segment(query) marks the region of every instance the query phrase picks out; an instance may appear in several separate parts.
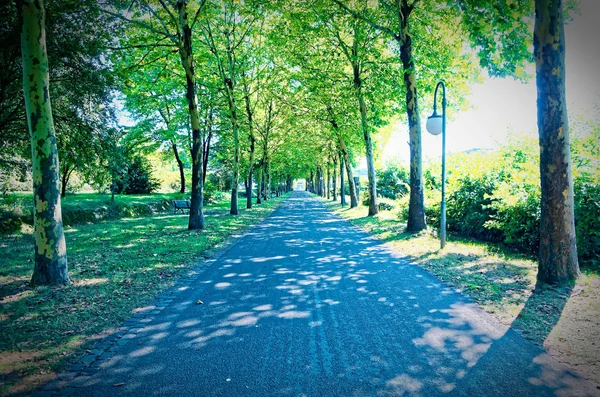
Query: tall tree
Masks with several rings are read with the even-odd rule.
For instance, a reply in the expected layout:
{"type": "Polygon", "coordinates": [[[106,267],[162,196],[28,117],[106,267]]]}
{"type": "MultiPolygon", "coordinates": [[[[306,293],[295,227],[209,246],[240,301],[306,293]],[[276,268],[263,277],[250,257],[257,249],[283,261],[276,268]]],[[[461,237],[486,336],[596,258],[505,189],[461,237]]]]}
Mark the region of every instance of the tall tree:
{"type": "Polygon", "coordinates": [[[33,285],[56,284],[69,284],[67,264],[67,251],[62,222],[61,208],[58,153],[49,94],[49,72],[46,46],[45,15],[43,0],[17,0],[16,4],[21,15],[22,32],[21,43],[23,70],[23,87],[32,152],[34,204],[35,267],[31,281],[33,285]]]}
{"type": "Polygon", "coordinates": [[[534,50],[536,69],[539,144],[540,149],[541,204],[539,269],[537,277],[539,281],[554,284],[579,277],[579,270],[574,219],[574,198],[570,151],[570,143],[565,90],[565,47],[563,2],[559,0],[535,0],[534,50]]]}
{"type": "Polygon", "coordinates": [[[404,85],[406,89],[405,103],[409,129],[410,161],[410,188],[409,210],[407,224],[407,231],[414,232],[420,231],[426,227],[425,218],[424,196],[422,172],[422,160],[421,127],[417,86],[417,76],[413,51],[413,46],[411,28],[411,15],[418,1],[399,0],[392,2],[383,0],[382,8],[386,8],[388,12],[395,16],[391,24],[391,28],[375,22],[375,19],[351,9],[345,4],[339,0],[332,0],[354,16],[362,19],[378,30],[384,32],[396,41],[400,49],[400,59],[403,65],[404,77],[404,85]]]}
{"type": "MultiPolygon", "coordinates": [[[[356,2],[351,6],[340,0],[330,0],[351,15],[362,20],[372,28],[384,33],[396,44],[402,68],[405,91],[405,108],[409,130],[410,160],[410,192],[407,231],[417,232],[425,228],[425,216],[422,165],[422,134],[419,108],[421,84],[424,69],[419,69],[419,62],[434,60],[435,78],[442,79],[452,68],[452,59],[461,59],[462,46],[466,38],[477,51],[481,64],[494,76],[510,74],[519,76],[523,62],[531,58],[525,53],[527,25],[525,18],[528,2],[493,2],[466,0],[451,2],[424,2],[417,0],[382,0],[375,2],[365,0],[356,2]],[[452,45],[444,36],[454,38],[452,45]],[[425,53],[426,57],[420,56],[419,51],[425,53]],[[421,76],[417,80],[417,71],[421,76]]],[[[451,74],[453,83],[460,87],[465,69],[458,73],[451,74]]]]}
{"type": "Polygon", "coordinates": [[[121,9],[119,13],[113,11],[114,7],[110,5],[104,6],[104,12],[129,23],[133,26],[154,33],[157,38],[153,46],[170,46],[175,47],[185,76],[186,86],[185,94],[192,133],[191,142],[192,172],[191,200],[188,225],[188,230],[204,229],[202,168],[203,164],[201,123],[199,112],[192,33],[195,25],[205,3],[203,2],[198,6],[191,21],[189,17],[190,5],[188,0],[166,1],[159,1],[159,4],[145,0],[141,0],[127,5],[127,9],[121,9]],[[166,44],[161,42],[165,40],[169,42],[166,44]]]}

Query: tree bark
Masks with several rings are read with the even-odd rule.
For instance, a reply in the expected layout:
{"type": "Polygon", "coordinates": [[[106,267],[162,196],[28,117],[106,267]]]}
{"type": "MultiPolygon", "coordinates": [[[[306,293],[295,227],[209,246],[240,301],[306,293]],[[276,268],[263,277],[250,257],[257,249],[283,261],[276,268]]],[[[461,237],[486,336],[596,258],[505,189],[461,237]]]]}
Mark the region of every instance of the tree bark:
{"type": "Polygon", "coordinates": [[[176,143],[172,141],[172,147],[176,161],[178,165],[180,176],[180,193],[185,193],[185,180],[184,165],[179,155],[178,150],[176,143]]]}
{"type": "Polygon", "coordinates": [[[31,285],[57,285],[69,283],[67,260],[67,252],[62,221],[60,193],[59,163],[57,146],[49,94],[49,76],[45,27],[45,12],[42,0],[17,0],[16,5],[20,15],[22,32],[21,43],[23,70],[23,87],[29,133],[31,138],[34,209],[34,235],[35,239],[34,270],[31,285]]]}
{"type": "Polygon", "coordinates": [[[250,153],[248,173],[247,179],[248,181],[248,185],[246,188],[247,197],[246,208],[251,210],[252,206],[252,193],[253,173],[255,150],[255,144],[256,140],[254,134],[253,114],[250,101],[250,92],[249,88],[247,84],[244,79],[244,94],[246,114],[248,119],[249,136],[250,144],[250,153]]]}
{"type": "Polygon", "coordinates": [[[257,183],[257,195],[256,204],[261,204],[261,194],[262,174],[262,165],[258,168],[257,183]]]}
{"type": "Polygon", "coordinates": [[[369,203],[368,216],[375,216],[378,212],[376,186],[376,178],[373,154],[373,147],[371,135],[368,125],[367,112],[366,105],[362,91],[362,83],[357,65],[354,76],[355,91],[358,99],[361,118],[361,124],[363,132],[363,136],[365,145],[365,151],[367,166],[369,203]]]}
{"type": "Polygon", "coordinates": [[[356,187],[353,176],[352,166],[350,162],[347,150],[343,139],[339,136],[340,148],[341,146],[341,151],[344,161],[347,173],[348,180],[349,186],[350,204],[350,208],[354,208],[358,206],[358,202],[357,198],[356,187]]]}
{"type": "Polygon", "coordinates": [[[326,175],[327,173],[326,191],[326,199],[329,200],[330,198],[330,184],[331,180],[330,169],[330,164],[328,164],[327,166],[326,175]]]}
{"type": "Polygon", "coordinates": [[[334,155],[333,168],[333,175],[332,194],[332,200],[335,201],[337,200],[337,160],[335,156],[334,155]]]}
{"type": "Polygon", "coordinates": [[[343,206],[346,204],[345,195],[344,174],[344,158],[340,151],[339,157],[340,159],[340,190],[341,206],[343,206]]]}
{"type": "Polygon", "coordinates": [[[212,111],[209,117],[208,133],[205,138],[203,135],[202,144],[202,185],[203,187],[206,181],[206,176],[209,158],[211,143],[211,139],[213,134],[212,127],[212,111]]]}
{"type": "Polygon", "coordinates": [[[177,5],[181,35],[179,41],[179,51],[180,57],[186,76],[186,96],[192,131],[192,146],[191,150],[192,164],[192,178],[191,199],[189,216],[188,229],[195,230],[204,228],[202,168],[203,162],[200,123],[198,110],[197,93],[192,46],[192,31],[189,25],[187,10],[187,0],[178,0],[177,5]]]}
{"type": "Polygon", "coordinates": [[[561,0],[535,0],[536,11],[534,33],[534,50],[536,66],[538,125],[540,152],[541,198],[540,239],[539,266],[537,278],[539,282],[555,284],[575,279],[580,275],[579,270],[574,219],[574,198],[570,152],[570,147],[565,88],[565,52],[564,19],[561,0]]]}
{"type": "Polygon", "coordinates": [[[61,198],[64,198],[66,195],[66,189],[71,175],[74,169],[74,168],[69,169],[68,166],[63,172],[61,180],[61,198]]]}
{"type": "Polygon", "coordinates": [[[404,82],[406,89],[406,106],[409,128],[410,160],[410,186],[409,209],[407,225],[407,231],[412,232],[418,232],[426,227],[425,219],[424,192],[422,174],[422,135],[420,117],[418,103],[418,97],[415,67],[413,53],[412,40],[409,29],[409,17],[412,9],[408,7],[405,0],[403,0],[401,24],[402,35],[397,36],[402,38],[399,42],[402,62],[404,71],[404,82]]]}
{"type": "Polygon", "coordinates": [[[239,173],[240,145],[239,138],[239,134],[237,122],[237,117],[235,101],[233,90],[233,83],[231,79],[226,80],[229,107],[231,117],[233,134],[234,151],[234,155],[232,169],[232,186],[231,201],[230,214],[234,215],[238,215],[238,195],[239,173]]]}

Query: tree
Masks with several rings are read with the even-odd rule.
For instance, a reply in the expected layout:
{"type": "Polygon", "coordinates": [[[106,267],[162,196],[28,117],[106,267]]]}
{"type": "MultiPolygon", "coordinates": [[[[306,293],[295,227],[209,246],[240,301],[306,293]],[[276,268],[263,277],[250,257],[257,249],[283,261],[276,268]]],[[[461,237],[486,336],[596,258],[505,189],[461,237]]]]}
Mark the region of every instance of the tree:
{"type": "Polygon", "coordinates": [[[462,45],[466,37],[470,42],[471,46],[477,50],[481,65],[486,67],[495,77],[510,74],[523,76],[520,66],[531,57],[526,53],[527,43],[527,23],[524,18],[527,14],[528,2],[491,2],[464,0],[453,2],[425,3],[418,0],[381,0],[377,2],[364,1],[358,2],[362,7],[359,11],[350,7],[340,0],[330,0],[351,15],[362,20],[372,28],[384,33],[396,43],[402,67],[405,92],[405,108],[409,129],[410,161],[410,193],[407,231],[417,232],[425,228],[425,215],[422,164],[421,129],[418,87],[417,71],[421,72],[419,62],[428,61],[434,63],[435,77],[442,80],[445,74],[452,77],[452,81],[460,87],[461,81],[470,72],[459,65],[452,65],[454,59],[461,60],[462,45]],[[463,70],[449,74],[457,66],[463,70]],[[419,51],[426,53],[426,57],[419,57],[419,51]],[[449,43],[447,37],[452,37],[455,43],[449,43]],[[457,21],[463,22],[457,26],[457,21]]]}
{"type": "MultiPolygon", "coordinates": [[[[211,51],[216,65],[215,73],[219,76],[228,107],[228,112],[233,138],[232,187],[230,214],[238,215],[238,192],[241,157],[240,135],[241,119],[238,107],[238,84],[244,73],[247,63],[243,61],[244,57],[244,44],[251,40],[257,16],[252,14],[260,7],[252,8],[257,4],[245,4],[230,0],[215,4],[211,7],[207,6],[205,15],[202,21],[203,44],[211,51]]],[[[251,135],[250,144],[253,144],[253,135],[251,135]]]]}
{"type": "Polygon", "coordinates": [[[31,139],[32,151],[34,205],[35,266],[31,281],[33,285],[52,285],[69,283],[67,264],[67,252],[62,223],[60,196],[59,163],[49,92],[49,78],[45,28],[45,14],[43,0],[17,0],[16,4],[21,14],[22,34],[23,86],[29,131],[31,139]]]}
{"type": "MultiPolygon", "coordinates": [[[[114,88],[111,62],[105,62],[106,49],[118,29],[99,10],[95,0],[83,0],[75,2],[68,0],[55,0],[44,5],[46,18],[46,46],[52,66],[49,71],[50,93],[52,100],[52,110],[60,162],[61,192],[65,191],[71,175],[77,174],[88,183],[99,178],[107,172],[102,166],[104,153],[101,149],[115,124],[112,103],[114,88]]],[[[20,41],[20,25],[17,21],[17,9],[9,2],[4,2],[0,7],[0,58],[0,168],[10,169],[12,174],[18,174],[30,169],[31,148],[27,133],[26,111],[23,105],[22,84],[17,76],[22,75],[22,67],[20,41]]]]}
{"type": "Polygon", "coordinates": [[[192,133],[191,142],[192,172],[191,200],[189,215],[188,230],[204,229],[202,166],[203,162],[201,124],[199,113],[192,34],[193,29],[204,6],[204,1],[199,6],[190,22],[189,15],[189,0],[177,0],[177,3],[160,1],[159,5],[145,1],[140,1],[130,5],[122,14],[113,11],[109,5],[104,8],[104,12],[129,23],[139,28],[152,32],[159,38],[154,46],[164,46],[163,39],[169,42],[167,46],[175,47],[179,56],[180,64],[185,74],[186,88],[185,94],[192,133]],[[137,16],[137,19],[131,19],[125,15],[137,16]],[[137,8],[134,13],[133,6],[137,8]]]}
{"type": "Polygon", "coordinates": [[[577,278],[579,273],[574,217],[574,199],[565,88],[565,46],[563,4],[561,0],[535,0],[534,52],[536,67],[536,76],[540,157],[541,197],[540,242],[538,281],[553,284],[577,278]]]}
{"type": "Polygon", "coordinates": [[[407,223],[407,231],[412,232],[420,231],[426,227],[425,220],[424,193],[423,189],[422,168],[421,123],[418,103],[417,80],[411,31],[410,27],[411,15],[418,1],[399,0],[392,3],[384,1],[383,5],[393,16],[392,28],[375,23],[373,18],[368,17],[349,8],[339,0],[332,0],[354,16],[367,22],[374,28],[391,36],[397,43],[400,49],[400,57],[404,72],[404,85],[406,89],[405,103],[409,128],[410,162],[410,190],[409,211],[407,223]]]}

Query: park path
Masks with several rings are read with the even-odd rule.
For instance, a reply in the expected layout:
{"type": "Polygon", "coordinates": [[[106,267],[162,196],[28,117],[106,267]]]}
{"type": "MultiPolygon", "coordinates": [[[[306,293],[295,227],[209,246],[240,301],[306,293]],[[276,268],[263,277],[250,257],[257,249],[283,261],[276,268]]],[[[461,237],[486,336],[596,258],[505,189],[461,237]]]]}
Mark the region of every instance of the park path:
{"type": "Polygon", "coordinates": [[[80,378],[62,392],[80,396],[126,395],[131,396],[410,396],[499,396],[592,395],[588,385],[558,365],[541,349],[500,324],[469,301],[434,277],[331,212],[318,200],[303,192],[295,192],[272,215],[246,235],[208,267],[200,276],[129,340],[122,340],[119,349],[105,357],[90,377],[80,378]]]}

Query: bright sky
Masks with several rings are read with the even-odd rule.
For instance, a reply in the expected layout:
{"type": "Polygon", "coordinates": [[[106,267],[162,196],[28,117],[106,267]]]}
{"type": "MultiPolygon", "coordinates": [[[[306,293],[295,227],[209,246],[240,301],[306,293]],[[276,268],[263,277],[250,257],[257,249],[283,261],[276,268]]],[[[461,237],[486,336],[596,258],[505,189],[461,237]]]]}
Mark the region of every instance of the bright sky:
{"type": "MultiPolygon", "coordinates": [[[[483,83],[472,86],[472,94],[468,99],[472,109],[453,115],[453,120],[449,120],[447,126],[447,152],[458,152],[476,148],[494,148],[507,137],[509,132],[537,136],[536,105],[536,90],[534,77],[526,85],[511,78],[503,79],[495,79],[487,78],[483,83]]],[[[597,116],[590,111],[600,103],[600,0],[580,0],[581,14],[574,16],[574,20],[566,24],[566,77],[568,109],[571,117],[589,113],[588,117],[597,116]]],[[[384,159],[398,156],[404,162],[408,164],[409,159],[408,140],[408,127],[399,123],[383,152],[384,159]]],[[[441,153],[441,135],[436,137],[427,133],[425,129],[426,118],[431,114],[431,109],[421,109],[423,128],[423,153],[425,158],[439,157],[441,153]]],[[[448,95],[452,95],[451,82],[447,82],[448,95]]]]}

